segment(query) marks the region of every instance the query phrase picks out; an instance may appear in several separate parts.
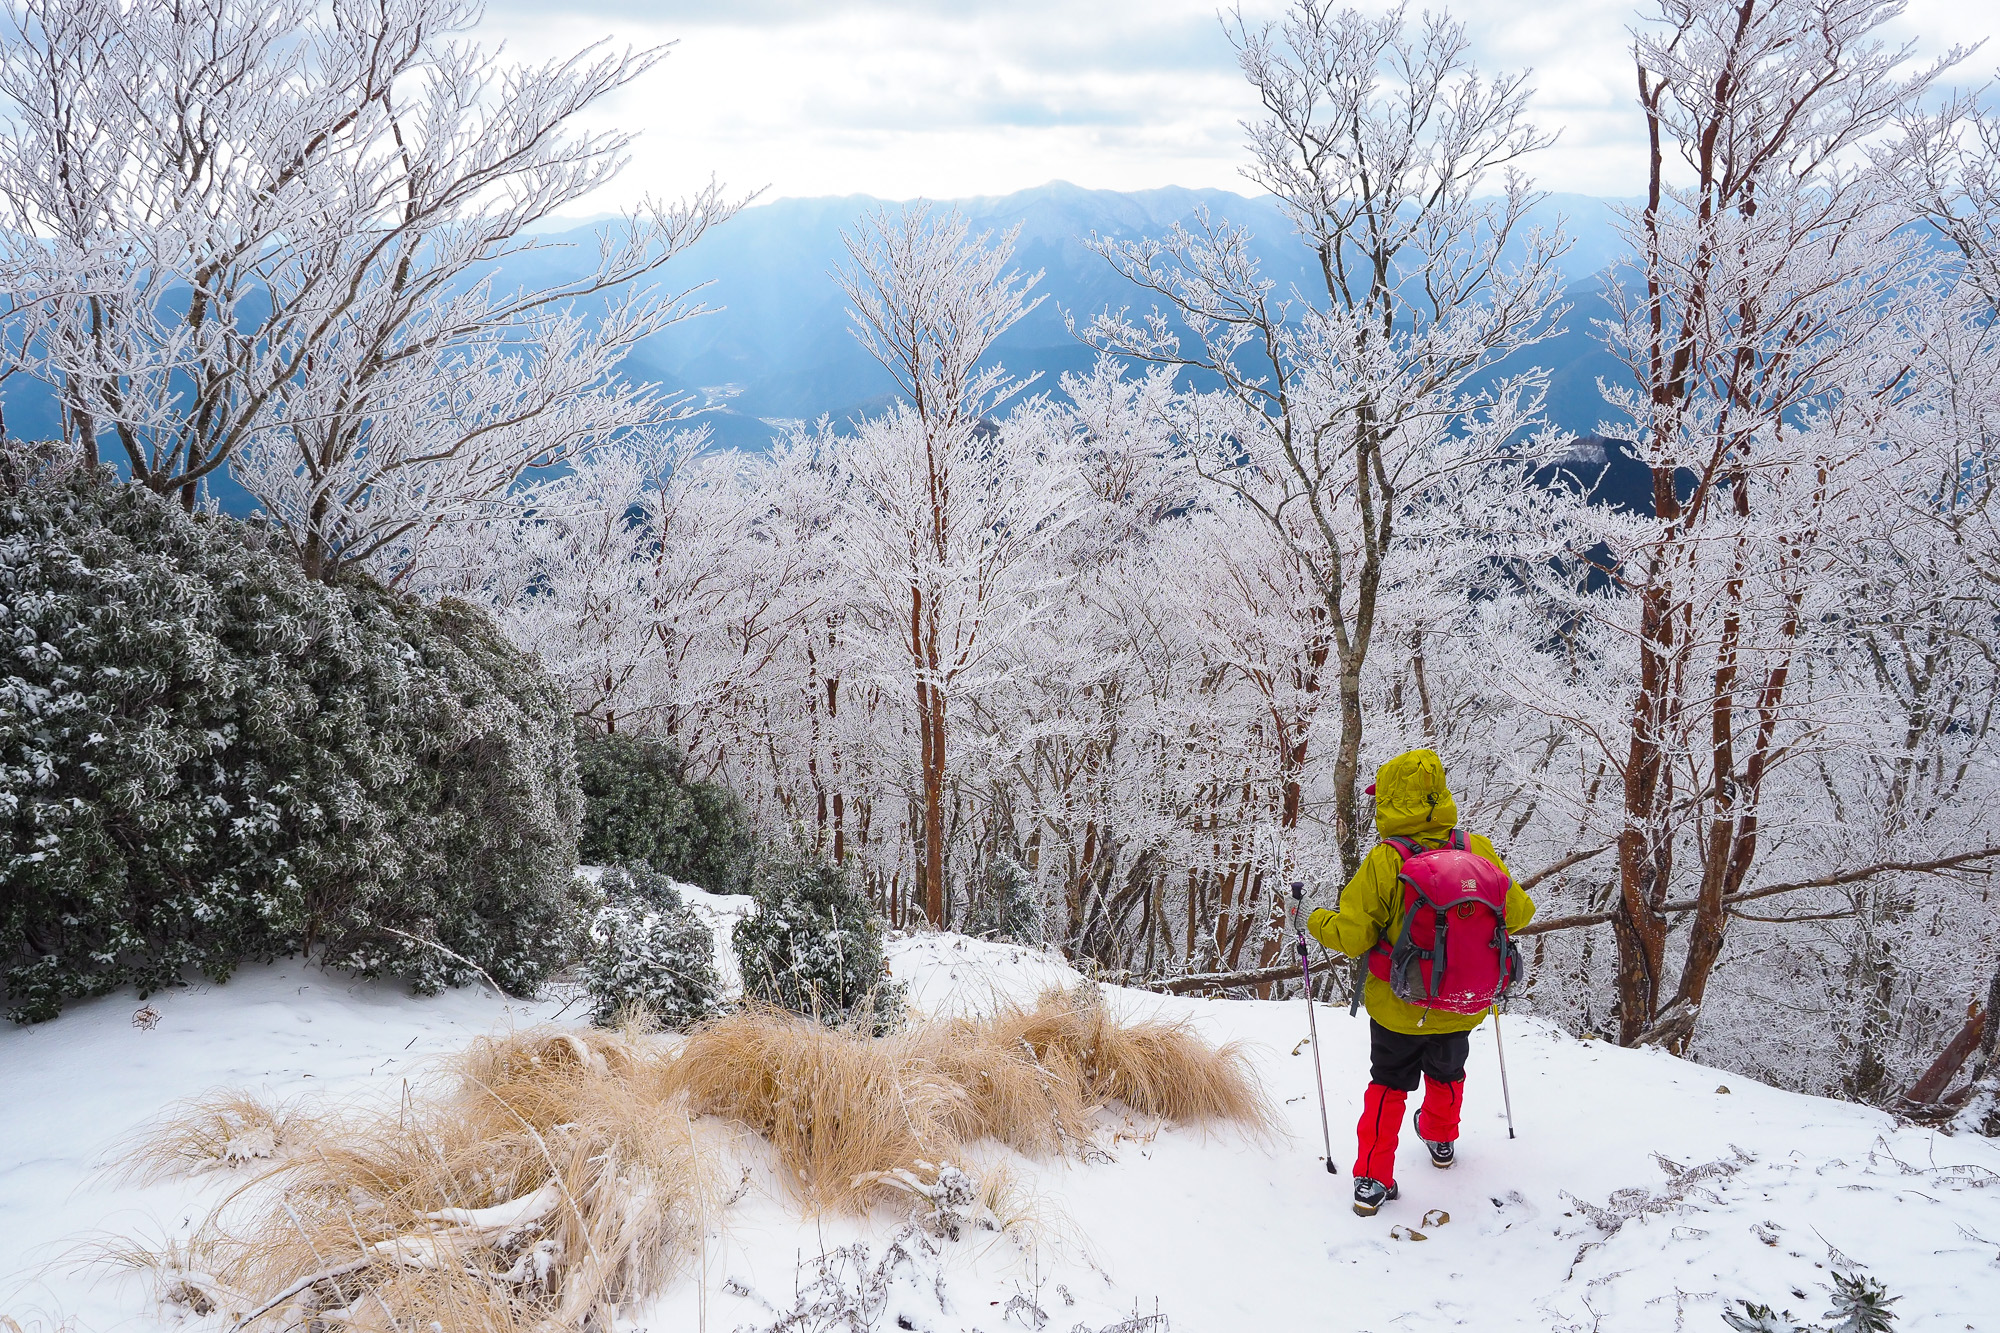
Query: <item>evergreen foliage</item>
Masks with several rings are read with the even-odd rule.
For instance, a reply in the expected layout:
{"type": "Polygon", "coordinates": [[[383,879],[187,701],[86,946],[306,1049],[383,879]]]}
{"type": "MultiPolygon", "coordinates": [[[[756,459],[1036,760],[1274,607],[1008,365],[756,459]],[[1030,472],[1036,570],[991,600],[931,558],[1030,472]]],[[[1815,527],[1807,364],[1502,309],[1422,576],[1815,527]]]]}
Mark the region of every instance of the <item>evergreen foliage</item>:
{"type": "Polygon", "coordinates": [[[750,887],[757,909],[739,920],[732,933],[747,996],[832,1023],[860,1022],[880,1034],[901,1020],[904,1004],[902,985],[888,980],[880,921],[840,865],[794,850],[769,850],[758,860],[750,887]]]}
{"type": "Polygon", "coordinates": [[[683,756],[671,745],[659,741],[603,732],[586,724],[578,727],[577,748],[584,809],[580,854],[587,864],[645,865],[662,875],[718,893],[741,893],[748,873],[752,841],[746,819],[734,794],[720,785],[687,780],[683,756]]]}
{"type": "Polygon", "coordinates": [[[142,994],[176,983],[190,967],[219,982],[241,962],[324,945],[326,961],[365,972],[403,971],[425,992],[484,973],[511,991],[530,992],[578,938],[584,919],[572,869],[580,807],[571,730],[562,697],[538,666],[505,644],[483,614],[463,604],[427,608],[364,582],[315,583],[253,523],[185,512],[166,499],[73,465],[51,447],[0,448],[0,773],[0,960],[12,1018],[50,1019],[67,1000],[136,985],[142,994]]]}
{"type": "Polygon", "coordinates": [[[1834,1322],[1822,1326],[1796,1323],[1789,1312],[1775,1311],[1767,1305],[1740,1300],[1741,1311],[1724,1310],[1723,1321],[1738,1333],[1889,1333],[1897,1315],[1888,1308],[1902,1298],[1889,1296],[1884,1284],[1873,1278],[1837,1271],[1833,1275],[1833,1306],[1823,1317],[1834,1322]]]}
{"type": "Polygon", "coordinates": [[[967,915],[966,932],[977,937],[1005,939],[1021,943],[1037,943],[1041,938],[1039,906],[1035,898],[1033,876],[1018,860],[1003,854],[994,858],[987,866],[983,891],[974,896],[967,915]]]}
{"type": "Polygon", "coordinates": [[[714,936],[708,924],[681,898],[667,878],[642,865],[606,868],[601,885],[607,898],[590,925],[591,944],[582,964],[584,984],[594,1003],[592,1022],[606,1026],[627,1006],[643,1007],[663,1026],[681,1030],[715,1013],[720,1008],[720,986],[714,962],[714,936]]]}

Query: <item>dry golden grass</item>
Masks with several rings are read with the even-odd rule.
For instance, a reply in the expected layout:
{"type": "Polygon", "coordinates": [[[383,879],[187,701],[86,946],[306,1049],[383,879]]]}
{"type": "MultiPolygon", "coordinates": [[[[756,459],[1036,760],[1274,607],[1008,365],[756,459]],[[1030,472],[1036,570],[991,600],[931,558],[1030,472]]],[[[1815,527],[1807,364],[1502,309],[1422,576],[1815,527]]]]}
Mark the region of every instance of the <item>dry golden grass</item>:
{"type": "Polygon", "coordinates": [[[960,1142],[991,1139],[1031,1156],[1068,1156],[1091,1137],[1093,1108],[1078,1067],[1065,1050],[1038,1051],[992,1019],[956,1017],[915,1028],[902,1038],[906,1060],[933,1070],[963,1093],[950,1110],[950,1130],[960,1142]]]}
{"type": "Polygon", "coordinates": [[[823,1026],[781,1011],[755,1008],[703,1026],[690,1037],[672,1072],[696,1112],[735,1119],[767,1138],[807,1199],[816,1206],[862,1208],[898,1190],[904,1173],[964,1162],[966,1145],[988,1138],[1034,1156],[1075,1156],[1090,1145],[1093,1108],[1115,1098],[1142,1112],[1185,1123],[1233,1122],[1261,1132],[1272,1123],[1268,1105],[1237,1048],[1213,1049],[1185,1024],[1158,1020],[1123,1025],[1109,1016],[1094,988],[1046,993],[1033,1009],[1002,1005],[994,1016],[936,1020],[881,1039],[823,1026]]]}
{"type": "MultiPolygon", "coordinates": [[[[233,1192],[183,1251],[164,1262],[185,1304],[219,1312],[233,1329],[255,1324],[394,1332],[435,1326],[450,1333],[510,1333],[601,1324],[610,1310],[658,1291],[691,1253],[714,1191],[683,1106],[665,1094],[664,1059],[612,1034],[533,1033],[475,1044],[442,1081],[390,1109],[325,1118],[313,1142],[293,1144],[289,1157],[233,1192]]],[[[199,1123],[213,1105],[195,1111],[196,1124],[167,1127],[160,1144],[200,1143],[199,1123]]],[[[150,1147],[141,1157],[155,1163],[189,1159],[178,1147],[150,1147]]]]}
{"type": "Polygon", "coordinates": [[[565,1333],[608,1326],[616,1311],[657,1291],[691,1258],[722,1192],[720,1153],[698,1139],[694,1115],[724,1116],[767,1138],[802,1199],[818,1209],[916,1203],[940,1229],[1032,1230],[1034,1208],[1003,1168],[964,1174],[973,1147],[988,1140],[1036,1157],[1080,1156],[1092,1149],[1095,1109],[1114,1097],[1141,1112],[1183,1122],[1228,1121],[1262,1130],[1270,1113],[1238,1051],[1211,1048],[1182,1023],[1113,1021],[1093,989],[1046,994],[1033,1008],[1000,1006],[996,1016],[923,1022],[881,1039],[771,1009],[752,1009],[703,1025],[675,1051],[636,1022],[619,1032],[542,1030],[475,1043],[438,1077],[385,1108],[318,1114],[231,1096],[186,1105],[132,1154],[131,1170],[150,1179],[246,1164],[252,1169],[191,1238],[160,1248],[129,1247],[114,1258],[158,1271],[168,1298],[229,1328],[318,1333],[565,1333]]]}
{"type": "Polygon", "coordinates": [[[0,1313],[0,1333],[76,1333],[76,1323],[68,1317],[46,1316],[40,1317],[28,1316],[25,1323],[0,1313]]]}
{"type": "Polygon", "coordinates": [[[1271,1111],[1237,1043],[1214,1049],[1185,1022],[1157,1019],[1123,1024],[1110,1017],[1093,987],[1045,993],[1033,1009],[1003,1008],[990,1022],[997,1038],[1031,1047],[1044,1063],[1072,1062],[1080,1074],[1082,1097],[1093,1104],[1117,1100],[1138,1111],[1180,1123],[1231,1122],[1261,1131],[1274,1123],[1271,1111]]]}
{"type": "Polygon", "coordinates": [[[316,1141],[324,1131],[320,1118],[299,1102],[266,1103],[241,1093],[222,1093],[177,1104],[159,1123],[145,1132],[124,1159],[129,1178],[148,1182],[221,1169],[259,1167],[289,1158],[301,1145],[316,1141]]]}
{"type": "Polygon", "coordinates": [[[778,1009],[756,1008],[707,1024],[692,1033],[673,1069],[693,1111],[736,1120],[767,1139],[805,1197],[818,1207],[865,1206],[894,1188],[875,1178],[882,1173],[953,1162],[959,1142],[949,1129],[961,1090],[938,1073],[904,1058],[904,1038],[871,1038],[857,1031],[834,1029],[778,1009]]]}

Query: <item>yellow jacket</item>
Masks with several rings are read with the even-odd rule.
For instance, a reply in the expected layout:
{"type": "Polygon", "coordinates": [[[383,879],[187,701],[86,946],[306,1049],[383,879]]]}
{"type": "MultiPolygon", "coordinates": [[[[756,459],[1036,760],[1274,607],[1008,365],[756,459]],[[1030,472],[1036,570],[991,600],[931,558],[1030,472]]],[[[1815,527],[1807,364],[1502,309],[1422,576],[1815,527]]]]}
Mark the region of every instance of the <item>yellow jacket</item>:
{"type": "MultiPolygon", "coordinates": [[[[1402,914],[1401,856],[1392,846],[1376,845],[1341,894],[1337,910],[1315,909],[1307,920],[1307,930],[1325,947],[1352,957],[1362,957],[1380,940],[1392,938],[1402,914]]],[[[1429,848],[1443,845],[1458,820],[1455,802],[1446,785],[1442,762],[1434,752],[1424,748],[1399,755],[1379,768],[1376,780],[1376,826],[1381,837],[1408,837],[1429,848]]],[[[1363,1000],[1372,1019],[1394,1032],[1415,1035],[1467,1031],[1479,1026],[1485,1015],[1424,1008],[1397,998],[1386,981],[1368,973],[1363,1000]]],[[[1532,899],[1518,886],[1490,841],[1480,834],[1467,834],[1469,850],[1511,875],[1505,914],[1510,933],[1529,923],[1536,911],[1532,899]]]]}

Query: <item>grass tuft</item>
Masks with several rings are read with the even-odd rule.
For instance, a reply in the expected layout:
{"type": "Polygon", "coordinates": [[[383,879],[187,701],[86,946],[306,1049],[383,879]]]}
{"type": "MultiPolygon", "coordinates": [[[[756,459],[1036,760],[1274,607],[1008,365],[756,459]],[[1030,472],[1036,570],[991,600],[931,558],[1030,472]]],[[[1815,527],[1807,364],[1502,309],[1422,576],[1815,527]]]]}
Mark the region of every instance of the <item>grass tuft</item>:
{"type": "Polygon", "coordinates": [[[243,1093],[223,1092],[183,1102],[170,1109],[162,1121],[146,1130],[124,1159],[127,1177],[146,1184],[220,1170],[261,1169],[288,1158],[304,1144],[316,1142],[327,1130],[321,1118],[298,1101],[269,1103],[243,1093]]]}
{"type": "Polygon", "coordinates": [[[991,1017],[962,1017],[917,1024],[878,1039],[854,1028],[832,1029],[781,1010],[755,1007],[706,1025],[693,1032],[673,1070],[694,1111],[737,1120],[769,1139],[806,1200],[819,1207],[862,1209],[897,1192],[899,1174],[963,1164],[968,1144],[989,1139],[1032,1156],[1081,1156],[1092,1145],[1092,1112],[1111,1100],[1180,1123],[1227,1122],[1266,1132],[1274,1119],[1240,1049],[1210,1047],[1186,1023],[1157,1019],[1122,1024],[1108,1014],[1095,987],[1046,993],[1032,1009],[1002,1004],[991,1017]]]}
{"type": "Polygon", "coordinates": [[[311,1333],[571,1333],[611,1327],[619,1312],[657,1292],[687,1264],[722,1201],[720,1152],[698,1134],[696,1115],[727,1117],[766,1137],[801,1198],[815,1208],[863,1210],[882,1203],[901,1206],[936,1236],[1034,1230],[1038,1210],[1002,1167],[968,1172],[974,1146],[990,1141],[1036,1157],[1084,1157],[1094,1152],[1095,1111],[1111,1099],[1164,1119],[1269,1128],[1270,1112],[1239,1052],[1209,1047],[1184,1022],[1112,1020],[1094,987],[1047,994],[1032,1008],[1001,1005],[995,1015],[916,1022],[884,1038],[760,1006],[702,1025],[681,1043],[651,1034],[638,1014],[619,1031],[540,1029],[478,1042],[392,1106],[320,1112],[228,1094],[185,1104],[130,1154],[128,1169],[148,1180],[233,1167],[244,1176],[194,1234],[160,1247],[129,1246],[105,1259],[156,1273],[164,1299],[233,1333],[304,1329],[311,1333]]]}
{"type": "MultiPolygon", "coordinates": [[[[288,1155],[236,1190],[161,1272],[194,1312],[219,1314],[230,1329],[307,1327],[321,1333],[347,1328],[394,1333],[433,1327],[453,1333],[525,1333],[537,1329],[607,1326],[617,1307],[658,1292],[692,1252],[713,1197],[712,1155],[700,1151],[685,1110],[664,1094],[667,1058],[612,1034],[535,1031],[474,1044],[438,1082],[387,1108],[322,1119],[309,1142],[295,1135],[288,1155]]],[[[215,1102],[166,1127],[137,1156],[141,1162],[185,1160],[181,1144],[200,1143],[215,1102]]]]}
{"type": "Polygon", "coordinates": [[[1045,1064],[1054,1061],[1072,1063],[1079,1072],[1082,1096],[1094,1105],[1116,1100],[1139,1112],[1184,1124],[1234,1123],[1262,1132],[1276,1122],[1238,1043],[1213,1048],[1184,1020],[1151,1019],[1121,1024],[1107,1013],[1097,988],[1086,984],[1068,990],[1047,992],[1032,1010],[1004,1009],[991,1021],[997,1033],[1033,1049],[1045,1064]]]}

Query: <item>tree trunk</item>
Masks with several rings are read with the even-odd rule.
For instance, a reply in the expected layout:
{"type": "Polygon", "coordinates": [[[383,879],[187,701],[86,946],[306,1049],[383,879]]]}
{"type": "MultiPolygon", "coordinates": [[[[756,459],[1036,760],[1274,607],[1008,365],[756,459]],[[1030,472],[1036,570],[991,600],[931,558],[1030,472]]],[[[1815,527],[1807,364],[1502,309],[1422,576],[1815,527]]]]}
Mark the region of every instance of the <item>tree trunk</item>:
{"type": "Polygon", "coordinates": [[[1952,1080],[1982,1043],[1982,1038],[1989,1026],[1987,1010],[1974,1002],[1963,1025],[1936,1059],[1902,1097],[1906,1103],[1920,1106],[1935,1103],[1945,1095],[1952,1080]]]}
{"type": "Polygon", "coordinates": [[[1363,731],[1360,654],[1343,653],[1338,686],[1340,719],[1333,778],[1334,796],[1335,835],[1344,878],[1351,879],[1359,869],[1361,858],[1358,782],[1363,731]]]}
{"type": "Polygon", "coordinates": [[[932,924],[942,927],[945,917],[944,830],[943,790],[946,727],[944,704],[941,694],[932,686],[926,708],[922,709],[923,743],[923,832],[924,844],[923,889],[926,914],[932,924]]]}

